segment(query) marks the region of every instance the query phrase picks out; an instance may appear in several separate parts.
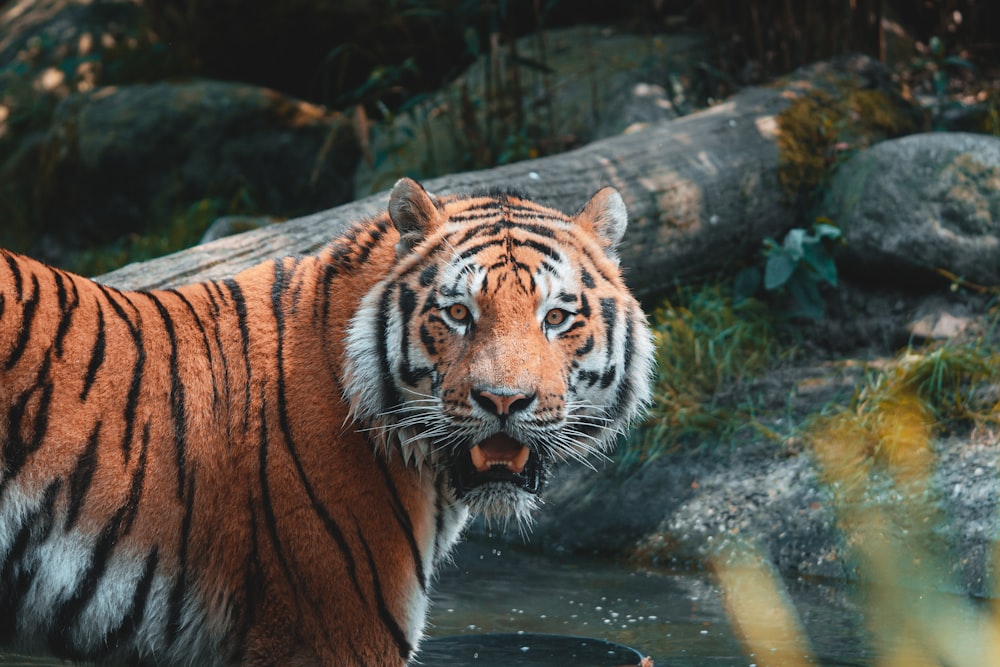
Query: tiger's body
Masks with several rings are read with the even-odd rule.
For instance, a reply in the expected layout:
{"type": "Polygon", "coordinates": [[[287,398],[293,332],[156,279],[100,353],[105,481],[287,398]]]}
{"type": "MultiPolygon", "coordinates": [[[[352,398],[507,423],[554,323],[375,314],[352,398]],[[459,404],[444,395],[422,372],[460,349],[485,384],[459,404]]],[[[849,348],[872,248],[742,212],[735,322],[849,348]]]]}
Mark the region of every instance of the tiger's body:
{"type": "Polygon", "coordinates": [[[624,229],[624,207],[617,192],[602,190],[575,219],[513,195],[433,197],[405,178],[393,191],[387,214],[364,221],[316,255],[269,261],[229,279],[162,291],[123,292],[0,250],[0,644],[77,659],[114,658],[151,664],[334,665],[405,665],[415,654],[425,621],[429,582],[471,513],[527,520],[551,462],[606,450],[647,399],[651,349],[643,314],[622,283],[612,249],[624,229]]]}

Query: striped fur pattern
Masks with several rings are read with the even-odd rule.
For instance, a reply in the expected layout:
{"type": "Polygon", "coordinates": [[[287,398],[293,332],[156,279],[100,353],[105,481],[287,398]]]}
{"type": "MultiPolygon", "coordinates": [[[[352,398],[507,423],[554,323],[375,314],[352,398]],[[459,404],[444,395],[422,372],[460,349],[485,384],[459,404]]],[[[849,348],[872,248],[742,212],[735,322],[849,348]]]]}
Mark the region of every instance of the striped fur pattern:
{"type": "Polygon", "coordinates": [[[527,521],[553,462],[604,453],[647,400],[652,350],[644,317],[620,279],[613,250],[625,227],[625,210],[618,193],[605,188],[573,218],[509,193],[435,198],[406,178],[394,188],[387,213],[358,223],[351,232],[314,255],[269,261],[228,279],[161,291],[123,292],[0,250],[0,644],[79,660],[107,658],[158,665],[406,665],[415,656],[425,621],[430,581],[471,513],[527,521]]]}

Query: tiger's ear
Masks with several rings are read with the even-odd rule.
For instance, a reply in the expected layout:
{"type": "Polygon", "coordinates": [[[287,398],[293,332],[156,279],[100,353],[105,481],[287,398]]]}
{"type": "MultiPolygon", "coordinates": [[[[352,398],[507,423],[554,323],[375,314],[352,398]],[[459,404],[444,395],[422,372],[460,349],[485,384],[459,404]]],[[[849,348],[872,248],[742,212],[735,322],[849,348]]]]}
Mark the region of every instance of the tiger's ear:
{"type": "Polygon", "coordinates": [[[400,238],[396,245],[396,255],[399,259],[409,253],[427,234],[435,225],[439,216],[436,200],[417,182],[409,178],[401,178],[396,182],[389,196],[388,210],[390,218],[399,232],[400,238]]]}
{"type": "Polygon", "coordinates": [[[576,215],[573,220],[590,226],[599,240],[603,241],[609,256],[616,257],[616,248],[623,237],[627,227],[628,217],[627,210],[622,196],[615,188],[608,186],[598,191],[576,215]]]}

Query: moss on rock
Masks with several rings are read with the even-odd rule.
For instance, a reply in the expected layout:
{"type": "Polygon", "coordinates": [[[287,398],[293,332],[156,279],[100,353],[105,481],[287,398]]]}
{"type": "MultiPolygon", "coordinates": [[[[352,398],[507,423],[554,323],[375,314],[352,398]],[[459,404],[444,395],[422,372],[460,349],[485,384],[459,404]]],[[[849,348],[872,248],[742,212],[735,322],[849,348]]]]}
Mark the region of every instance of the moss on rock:
{"type": "Polygon", "coordinates": [[[812,88],[802,90],[789,86],[789,94],[795,97],[791,103],[778,117],[779,180],[788,199],[806,209],[810,206],[836,167],[852,155],[884,139],[906,135],[919,130],[919,123],[911,106],[893,91],[869,87],[860,79],[846,78],[831,82],[828,89],[812,88]]]}

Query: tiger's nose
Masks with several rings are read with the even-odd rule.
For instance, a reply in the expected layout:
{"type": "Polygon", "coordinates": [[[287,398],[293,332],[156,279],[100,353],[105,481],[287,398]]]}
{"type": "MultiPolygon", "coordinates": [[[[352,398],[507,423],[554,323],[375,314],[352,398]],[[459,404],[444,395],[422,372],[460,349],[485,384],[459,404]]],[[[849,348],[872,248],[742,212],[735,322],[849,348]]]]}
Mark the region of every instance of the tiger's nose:
{"type": "Polygon", "coordinates": [[[522,392],[506,392],[483,389],[474,389],[471,393],[475,402],[487,412],[495,416],[504,417],[523,411],[530,407],[535,399],[535,394],[526,394],[522,392]]]}

